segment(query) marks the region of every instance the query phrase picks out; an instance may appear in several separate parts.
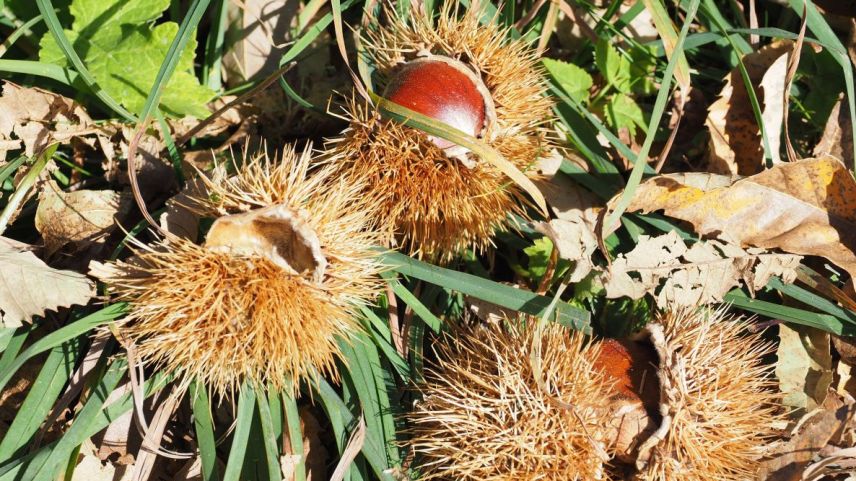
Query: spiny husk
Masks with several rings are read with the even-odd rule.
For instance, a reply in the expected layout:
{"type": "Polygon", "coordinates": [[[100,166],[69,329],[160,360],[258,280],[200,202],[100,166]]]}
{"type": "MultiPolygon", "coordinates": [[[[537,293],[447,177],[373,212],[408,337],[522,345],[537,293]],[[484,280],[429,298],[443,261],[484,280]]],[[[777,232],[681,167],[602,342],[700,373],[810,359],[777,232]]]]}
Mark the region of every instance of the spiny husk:
{"type": "Polygon", "coordinates": [[[275,389],[291,386],[295,390],[301,379],[313,379],[313,372],[336,376],[335,361],[340,354],[338,340],[359,327],[353,318],[356,307],[369,301],[377,293],[379,265],[370,249],[380,241],[371,224],[373,204],[362,195],[360,185],[330,179],[334,171],[322,164],[311,174],[309,151],[299,155],[288,149],[277,163],[262,154],[239,169],[236,176],[205,179],[211,195],[194,200],[193,209],[208,216],[229,215],[276,204],[292,210],[317,237],[326,261],[322,278],[313,278],[314,272],[291,275],[264,256],[238,255],[177,239],[137,247],[133,265],[118,261],[105,280],[119,300],[131,302],[131,311],[122,329],[124,334],[134,341],[143,360],[183,376],[186,381],[197,377],[219,393],[232,393],[244,380],[259,384],[268,383],[275,389]]]}
{"type": "Polygon", "coordinates": [[[663,423],[659,432],[643,445],[640,465],[644,464],[646,451],[651,455],[638,478],[653,481],[681,480],[692,481],[727,481],[755,479],[761,457],[769,439],[774,433],[774,425],[783,415],[768,365],[762,364],[762,357],[771,351],[771,344],[764,342],[758,334],[744,335],[749,323],[745,320],[727,315],[724,310],[717,311],[682,309],[667,314],[646,328],[660,357],[659,372],[663,423]]]}
{"type": "MultiPolygon", "coordinates": [[[[351,123],[340,138],[331,141],[332,152],[346,177],[366,179],[370,189],[384,201],[379,212],[385,222],[388,245],[398,244],[411,253],[440,261],[448,261],[466,248],[483,249],[490,245],[494,230],[508,228],[508,213],[523,214],[524,196],[520,188],[497,169],[483,161],[470,168],[440,149],[422,132],[380,118],[374,109],[353,98],[346,107],[346,118],[351,123]]],[[[378,91],[382,92],[389,78],[402,63],[426,52],[456,59],[475,69],[487,88],[494,103],[496,119],[488,124],[481,139],[530,177],[536,176],[533,164],[550,153],[552,145],[543,126],[552,120],[552,103],[545,94],[547,89],[536,55],[523,40],[506,40],[507,30],[492,23],[479,25],[480,10],[469,10],[459,17],[449,1],[433,27],[430,18],[415,16],[408,22],[392,14],[391,25],[367,33],[364,45],[369,62],[375,65],[379,80],[378,91]]]]}
{"type": "Polygon", "coordinates": [[[609,387],[601,372],[593,370],[598,348],[587,342],[582,334],[554,325],[546,327],[540,337],[541,374],[546,390],[538,386],[530,360],[535,348],[537,329],[505,330],[495,325],[467,329],[437,348],[437,366],[427,371],[427,382],[419,388],[425,396],[410,416],[413,438],[410,444],[416,451],[425,479],[496,481],[513,479],[556,481],[603,479],[604,441],[602,431],[612,414],[601,408],[607,404],[609,387]]]}

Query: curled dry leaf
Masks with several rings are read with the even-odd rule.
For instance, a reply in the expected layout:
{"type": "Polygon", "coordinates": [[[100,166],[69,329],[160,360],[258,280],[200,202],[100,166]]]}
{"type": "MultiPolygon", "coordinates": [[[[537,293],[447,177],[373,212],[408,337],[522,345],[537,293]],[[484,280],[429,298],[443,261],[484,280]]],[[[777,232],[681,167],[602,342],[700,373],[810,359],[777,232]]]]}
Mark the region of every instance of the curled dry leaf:
{"type": "MultiPolygon", "coordinates": [[[[735,68],[728,75],[718,100],[711,105],[706,123],[710,133],[709,150],[709,169],[714,173],[750,175],[760,172],[763,166],[764,154],[760,130],[754,115],[747,90],[739,69],[735,68]]],[[[784,40],[775,42],[742,58],[752,85],[763,87],[755,92],[762,107],[762,114],[774,162],[778,162],[783,110],[783,93],[788,53],[792,50],[793,42],[784,40]]]]}
{"type": "Polygon", "coordinates": [[[830,335],[818,329],[802,326],[783,325],[779,325],[779,341],[775,374],[779,381],[779,389],[783,394],[783,404],[793,408],[811,410],[823,403],[833,379],[832,366],[833,362],[830,347],[830,335]]]}
{"type": "Polygon", "coordinates": [[[51,254],[70,242],[79,245],[102,241],[106,235],[116,227],[116,218],[127,211],[130,206],[130,197],[111,190],[80,190],[66,193],[55,182],[50,181],[42,189],[35,218],[35,227],[43,237],[47,253],[51,254]]]}
{"type": "Polygon", "coordinates": [[[54,310],[60,307],[67,307],[73,304],[86,304],[94,294],[94,284],[81,274],[70,271],[54,269],[48,266],[31,252],[9,243],[0,241],[0,313],[4,327],[20,327],[24,321],[30,322],[33,316],[43,316],[46,310],[54,310]]]}
{"type": "Polygon", "coordinates": [[[537,184],[555,217],[548,222],[537,222],[534,226],[537,231],[549,237],[558,250],[559,257],[575,263],[571,272],[570,282],[578,282],[587,276],[594,267],[591,257],[597,248],[597,237],[594,233],[599,209],[597,199],[565,175],[555,172],[551,175],[548,170],[546,179],[539,180],[537,184]]]}
{"type": "Polygon", "coordinates": [[[658,305],[691,306],[722,301],[724,295],[742,282],[753,292],[765,285],[773,275],[781,276],[787,284],[796,278],[795,270],[801,258],[794,255],[768,253],[761,249],[744,249],[718,240],[700,241],[688,247],[675,231],[656,237],[640,236],[636,247],[629,253],[620,255],[614,260],[608,273],[604,274],[604,287],[609,298],[628,296],[635,299],[649,293],[656,296],[658,305]]]}
{"type": "Polygon", "coordinates": [[[540,222],[535,224],[535,229],[550,238],[557,249],[560,258],[572,261],[574,265],[570,273],[569,282],[579,282],[593,270],[594,266],[591,257],[597,248],[597,239],[594,233],[594,229],[597,219],[597,214],[592,208],[585,211],[577,211],[566,214],[564,219],[554,219],[547,222],[540,222]]]}
{"type": "Polygon", "coordinates": [[[650,179],[639,186],[628,210],[649,212],[664,210],[667,215],[691,223],[699,235],[726,236],[728,241],[741,246],[753,246],[768,249],[778,249],[792,254],[823,256],[852,275],[856,274],[856,183],[842,163],[831,156],[781,164],[756,175],[736,180],[732,177],[713,174],[664,175],[650,179]]]}
{"type": "Polygon", "coordinates": [[[0,161],[5,159],[7,151],[24,148],[24,154],[29,157],[53,142],[66,142],[73,138],[95,133],[99,130],[94,127],[89,116],[76,102],[63,96],[37,88],[22,87],[5,80],[0,98],[0,161]]]}
{"type": "Polygon", "coordinates": [[[802,481],[807,468],[815,457],[827,446],[842,442],[853,428],[853,421],[856,408],[852,398],[842,397],[834,393],[830,393],[821,407],[805,414],[798,424],[790,439],[775,446],[763,461],[758,479],[766,481],[802,481]]]}
{"type": "Polygon", "coordinates": [[[839,99],[832,110],[826,124],[821,138],[815,147],[813,153],[816,157],[825,156],[832,156],[841,159],[850,170],[854,167],[853,148],[853,139],[850,115],[847,108],[842,109],[842,99],[839,99]]]}

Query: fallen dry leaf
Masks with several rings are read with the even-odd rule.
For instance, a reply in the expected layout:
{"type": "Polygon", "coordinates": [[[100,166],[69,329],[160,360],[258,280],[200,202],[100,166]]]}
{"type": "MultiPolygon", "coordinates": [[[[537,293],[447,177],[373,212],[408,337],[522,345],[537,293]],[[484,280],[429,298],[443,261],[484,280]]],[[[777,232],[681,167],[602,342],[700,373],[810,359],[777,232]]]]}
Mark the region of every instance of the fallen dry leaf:
{"type": "Polygon", "coordinates": [[[597,217],[597,213],[593,208],[585,211],[572,211],[565,214],[562,219],[553,219],[548,222],[540,222],[535,224],[535,230],[549,237],[557,249],[559,257],[574,262],[568,282],[575,283],[580,281],[588,275],[595,267],[591,258],[597,247],[597,239],[594,233],[597,217]]]}
{"type": "Polygon", "coordinates": [[[839,437],[852,421],[856,406],[851,399],[840,398],[836,393],[830,393],[820,408],[805,414],[798,424],[796,431],[790,439],[775,446],[771,453],[766,456],[762,463],[762,467],[758,479],[768,481],[800,481],[804,479],[803,474],[813,459],[829,443],[839,437]]]}
{"type": "Polygon", "coordinates": [[[581,187],[566,175],[545,169],[546,178],[536,182],[555,218],[545,222],[534,223],[535,230],[549,237],[558,250],[559,257],[575,263],[572,269],[570,282],[580,282],[594,267],[591,257],[597,248],[597,238],[594,232],[600,203],[595,196],[581,187]]]}
{"type": "Polygon", "coordinates": [[[725,236],[727,241],[739,245],[781,250],[792,254],[822,256],[851,274],[856,276],[856,183],[842,163],[830,156],[780,164],[759,174],[738,180],[732,177],[713,174],[680,174],[659,176],[642,183],[637,190],[628,210],[649,212],[664,210],[667,215],[691,223],[700,235],[725,236]]]}
{"type": "Polygon", "coordinates": [[[796,277],[795,270],[801,260],[800,256],[767,253],[761,249],[744,249],[718,240],[698,241],[689,248],[675,231],[656,237],[640,236],[636,246],[631,252],[619,255],[613,262],[608,272],[601,277],[608,298],[627,296],[636,299],[650,293],[656,297],[658,305],[691,306],[722,301],[724,295],[742,282],[753,292],[767,284],[772,275],[780,275],[785,283],[793,282],[796,277]]]}
{"type": "Polygon", "coordinates": [[[2,322],[5,327],[20,327],[24,321],[30,322],[33,316],[43,316],[46,310],[54,310],[60,307],[67,307],[74,304],[86,304],[94,294],[94,284],[83,275],[75,272],[51,268],[29,251],[14,247],[10,243],[0,242],[0,313],[2,313],[2,322]]]}
{"type": "Polygon", "coordinates": [[[810,411],[823,403],[833,379],[832,370],[832,357],[830,349],[830,335],[818,329],[804,326],[791,326],[783,324],[779,326],[779,340],[775,373],[779,381],[779,389],[784,395],[783,404],[792,408],[810,411]]]}
{"type": "Polygon", "coordinates": [[[833,108],[827,121],[821,138],[813,150],[814,157],[828,156],[832,156],[842,160],[846,166],[851,169],[854,167],[853,148],[853,139],[850,116],[847,108],[842,109],[842,99],[840,98],[833,108]]]}
{"type": "Polygon", "coordinates": [[[130,471],[123,468],[117,474],[117,468],[110,462],[103,463],[94,452],[95,449],[90,440],[86,440],[81,448],[78,464],[75,466],[71,481],[127,481],[131,479],[130,471]]]}
{"type": "MultiPolygon", "coordinates": [[[[735,67],[726,78],[726,83],[719,95],[719,99],[710,106],[706,124],[710,134],[708,163],[710,172],[725,174],[754,175],[762,170],[764,158],[762,140],[745,85],[739,69],[735,67]]],[[[774,162],[778,160],[783,110],[783,93],[788,54],[792,49],[793,41],[780,40],[742,58],[753,87],[761,85],[755,90],[759,101],[774,162]]]]}
{"type": "Polygon", "coordinates": [[[7,151],[24,148],[24,155],[31,157],[37,152],[53,142],[67,142],[72,138],[96,133],[98,129],[93,127],[91,119],[82,107],[72,100],[57,94],[37,88],[22,87],[5,80],[0,98],[0,161],[5,159],[7,151]]]}
{"type": "Polygon", "coordinates": [[[301,2],[287,2],[280,0],[245,0],[241,2],[230,2],[227,11],[229,26],[227,33],[226,45],[232,46],[223,55],[224,76],[230,85],[235,85],[270,74],[279,67],[278,60],[291,36],[292,27],[301,2]]]}
{"type": "Polygon", "coordinates": [[[111,190],[79,190],[67,193],[61,190],[55,182],[49,181],[42,189],[35,218],[35,227],[42,235],[48,255],[52,254],[65,245],[71,243],[86,245],[100,241],[117,226],[116,217],[130,208],[130,197],[111,190]]]}

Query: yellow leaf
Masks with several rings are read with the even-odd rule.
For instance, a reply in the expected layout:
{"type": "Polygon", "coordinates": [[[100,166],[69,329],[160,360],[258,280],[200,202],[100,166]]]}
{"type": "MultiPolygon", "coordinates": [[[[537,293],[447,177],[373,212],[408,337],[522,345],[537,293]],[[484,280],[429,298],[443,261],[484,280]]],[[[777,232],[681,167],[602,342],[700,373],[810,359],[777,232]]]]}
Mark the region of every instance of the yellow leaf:
{"type": "Polygon", "coordinates": [[[771,249],[776,248],[794,254],[822,256],[856,277],[856,182],[841,162],[831,157],[822,157],[781,164],[754,176],[738,179],[715,174],[683,174],[658,176],[645,182],[639,186],[627,211],[649,212],[663,210],[668,215],[691,223],[699,234],[724,237],[737,244],[771,249]]]}

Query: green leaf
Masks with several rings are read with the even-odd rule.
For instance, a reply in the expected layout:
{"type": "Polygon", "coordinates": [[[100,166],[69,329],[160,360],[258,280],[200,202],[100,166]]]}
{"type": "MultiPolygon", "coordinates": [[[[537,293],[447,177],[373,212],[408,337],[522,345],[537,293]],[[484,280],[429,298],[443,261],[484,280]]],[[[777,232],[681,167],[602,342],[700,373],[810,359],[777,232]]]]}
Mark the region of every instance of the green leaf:
{"type": "Polygon", "coordinates": [[[629,52],[631,58],[630,69],[630,73],[632,80],[632,88],[634,93],[645,95],[650,95],[656,93],[657,87],[654,81],[656,70],[656,57],[654,54],[656,49],[650,46],[638,45],[633,45],[629,52]]]}
{"type": "Polygon", "coordinates": [[[597,66],[607,83],[613,86],[620,91],[626,93],[630,93],[632,85],[631,78],[631,66],[630,61],[619,53],[611,44],[608,38],[599,38],[595,48],[595,61],[597,66]]]}
{"type": "MultiPolygon", "coordinates": [[[[140,112],[153,85],[159,69],[178,30],[178,25],[173,22],[166,22],[153,27],[149,24],[157,19],[169,5],[169,0],[109,0],[105,2],[98,0],[73,0],[70,10],[75,19],[71,30],[64,31],[100,87],[132,112],[140,112]]],[[[175,73],[166,86],[161,101],[162,108],[173,115],[190,115],[201,118],[210,114],[205,104],[213,98],[214,92],[200,84],[193,72],[194,51],[197,43],[193,39],[182,53],[175,73]]],[[[42,38],[40,56],[41,61],[67,66],[66,57],[52,36],[47,35],[42,38]]]]}
{"type": "Polygon", "coordinates": [[[73,339],[52,349],[38,375],[33,383],[27,396],[0,444],[0,461],[5,462],[16,453],[20,454],[21,448],[28,444],[48,415],[74,369],[77,360],[80,354],[79,339],[73,339]]]}
{"type": "Polygon", "coordinates": [[[235,428],[223,477],[223,481],[239,481],[244,460],[248,448],[248,441],[250,436],[256,400],[256,394],[255,387],[248,384],[243,384],[239,397],[235,424],[235,428]]]}
{"type": "Polygon", "coordinates": [[[645,120],[642,110],[632,98],[622,93],[618,93],[609,97],[605,106],[606,119],[610,126],[617,131],[626,128],[629,132],[631,137],[636,135],[637,126],[645,130],[645,120]]]}
{"type": "Polygon", "coordinates": [[[587,103],[589,99],[589,90],[593,84],[593,78],[583,69],[574,64],[552,59],[544,58],[543,64],[551,76],[556,79],[564,91],[571,97],[581,103],[587,103]]]}
{"type": "Polygon", "coordinates": [[[192,405],[194,424],[197,443],[198,443],[202,468],[201,474],[204,481],[213,481],[219,479],[216,452],[216,441],[214,435],[213,420],[207,391],[203,383],[198,383],[194,381],[190,389],[192,400],[192,405]]]}
{"type": "Polygon", "coordinates": [[[543,237],[534,241],[533,245],[523,249],[524,253],[528,256],[528,271],[532,279],[541,279],[546,273],[553,247],[552,241],[548,237],[543,237]]]}
{"type": "MultiPolygon", "coordinates": [[[[553,299],[492,281],[470,274],[447,269],[422,262],[397,252],[386,252],[381,255],[382,261],[394,270],[404,275],[416,278],[449,289],[487,301],[502,307],[541,317],[546,314],[553,299]]],[[[554,313],[556,322],[571,328],[590,332],[590,313],[571,306],[565,302],[558,302],[554,313]]]]}

